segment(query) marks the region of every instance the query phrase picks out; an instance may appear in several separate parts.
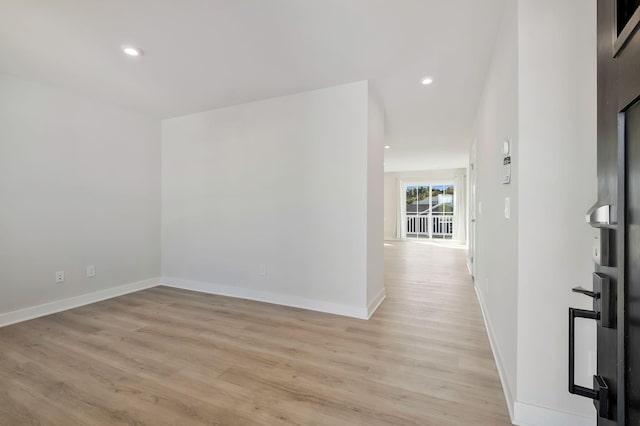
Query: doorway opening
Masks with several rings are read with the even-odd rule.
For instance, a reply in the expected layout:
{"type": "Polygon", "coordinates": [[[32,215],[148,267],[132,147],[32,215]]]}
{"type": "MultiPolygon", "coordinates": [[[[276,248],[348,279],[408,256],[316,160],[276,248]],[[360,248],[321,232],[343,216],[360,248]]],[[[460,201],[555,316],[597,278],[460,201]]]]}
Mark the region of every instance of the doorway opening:
{"type": "Polygon", "coordinates": [[[405,195],[405,216],[404,221],[406,228],[406,237],[420,239],[452,239],[454,232],[454,216],[455,210],[454,183],[445,183],[443,184],[407,184],[404,189],[405,195]]]}

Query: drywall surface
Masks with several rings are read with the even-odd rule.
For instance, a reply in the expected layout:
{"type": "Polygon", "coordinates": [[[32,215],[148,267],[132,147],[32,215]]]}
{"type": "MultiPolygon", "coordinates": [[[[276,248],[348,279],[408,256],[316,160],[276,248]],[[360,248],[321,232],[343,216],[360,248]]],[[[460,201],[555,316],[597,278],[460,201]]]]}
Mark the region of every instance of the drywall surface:
{"type": "MultiPolygon", "coordinates": [[[[519,0],[519,157],[518,336],[518,400],[531,405],[570,413],[590,419],[583,424],[592,424],[596,416],[592,401],[567,393],[567,310],[569,306],[590,308],[590,300],[572,293],[571,288],[577,285],[590,287],[593,268],[591,252],[593,232],[584,221],[585,211],[597,200],[596,155],[596,0],[519,0]]],[[[577,332],[576,354],[576,378],[583,386],[591,386],[591,377],[595,372],[595,324],[585,321],[577,332]]]]}
{"type": "Polygon", "coordinates": [[[516,394],[518,265],[518,233],[519,213],[518,209],[519,161],[518,112],[518,53],[517,8],[515,2],[508,2],[503,17],[486,83],[474,126],[475,158],[471,160],[475,173],[471,173],[471,191],[475,184],[476,202],[475,212],[476,246],[474,254],[476,288],[483,307],[497,362],[502,377],[508,404],[512,412],[516,394]],[[512,159],[511,184],[503,184],[503,142],[508,140],[510,144],[510,155],[512,159]],[[505,198],[509,198],[511,205],[510,219],[506,218],[504,212],[505,198]]]}
{"type": "Polygon", "coordinates": [[[80,296],[159,277],[160,270],[160,121],[141,114],[116,108],[65,93],[53,88],[0,74],[0,248],[0,314],[80,296]],[[55,284],[55,272],[65,270],[65,283],[55,284]],[[96,277],[86,277],[87,265],[96,265],[96,277]]]}
{"type": "MultiPolygon", "coordinates": [[[[584,212],[596,201],[596,27],[595,0],[559,2],[548,0],[521,0],[508,2],[474,129],[475,144],[472,153],[475,172],[471,174],[471,187],[475,185],[476,249],[474,254],[476,285],[511,414],[515,424],[573,425],[594,424],[595,412],[590,401],[567,393],[567,308],[571,306],[588,308],[589,301],[571,294],[571,287],[580,284],[589,287],[593,268],[590,252],[592,232],[584,222],[584,212]],[[511,148],[512,166],[512,184],[503,185],[502,144],[508,138],[511,148]],[[510,219],[505,218],[505,198],[510,198],[510,219]]],[[[595,325],[584,321],[577,326],[576,380],[588,387],[595,368],[595,325]]]]}
{"type": "Polygon", "coordinates": [[[359,82],[341,86],[256,102],[170,119],[163,121],[162,198],[162,255],[163,281],[168,284],[346,314],[367,317],[368,226],[375,226],[367,212],[369,200],[375,205],[375,193],[368,193],[368,178],[375,178],[372,168],[380,161],[378,153],[368,154],[369,145],[376,147],[379,142],[368,139],[368,82],[359,82]]]}
{"type": "Polygon", "coordinates": [[[368,314],[370,315],[384,297],[384,233],[383,227],[384,215],[384,175],[383,171],[385,131],[384,122],[384,110],[369,89],[368,106],[368,136],[367,159],[367,172],[368,176],[367,185],[367,298],[368,314]]]}

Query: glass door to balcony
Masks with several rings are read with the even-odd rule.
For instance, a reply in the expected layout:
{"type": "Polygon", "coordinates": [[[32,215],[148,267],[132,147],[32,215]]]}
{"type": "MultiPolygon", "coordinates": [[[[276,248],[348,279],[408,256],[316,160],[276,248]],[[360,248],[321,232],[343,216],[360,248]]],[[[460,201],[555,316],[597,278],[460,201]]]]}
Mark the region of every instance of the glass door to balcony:
{"type": "Polygon", "coordinates": [[[454,184],[441,184],[439,185],[410,185],[406,186],[406,201],[405,212],[406,236],[410,238],[432,238],[451,239],[453,235],[454,195],[454,184]]]}

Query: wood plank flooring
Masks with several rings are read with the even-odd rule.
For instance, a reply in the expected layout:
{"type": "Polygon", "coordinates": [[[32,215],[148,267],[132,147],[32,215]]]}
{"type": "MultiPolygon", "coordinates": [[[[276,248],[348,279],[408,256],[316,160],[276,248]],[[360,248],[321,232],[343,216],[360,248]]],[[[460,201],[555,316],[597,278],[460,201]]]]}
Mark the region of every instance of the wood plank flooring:
{"type": "Polygon", "coordinates": [[[159,287],[0,329],[0,424],[5,425],[264,425],[509,425],[507,409],[471,281],[466,271],[464,250],[417,242],[388,242],[385,248],[387,298],[369,321],[359,320],[274,305],[159,287]]]}

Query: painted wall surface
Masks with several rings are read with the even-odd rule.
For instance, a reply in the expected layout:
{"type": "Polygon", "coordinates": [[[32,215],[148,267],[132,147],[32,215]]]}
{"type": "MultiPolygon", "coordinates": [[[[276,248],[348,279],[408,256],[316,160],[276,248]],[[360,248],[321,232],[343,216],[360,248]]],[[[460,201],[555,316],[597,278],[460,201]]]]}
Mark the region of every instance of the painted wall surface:
{"type": "Polygon", "coordinates": [[[116,108],[65,93],[49,87],[0,74],[0,212],[0,314],[153,278],[160,276],[160,122],[141,114],[116,108]],[[55,284],[55,271],[65,270],[65,283],[55,284]],[[86,277],[86,265],[95,265],[97,275],[91,279],[86,277]]]}
{"type": "Polygon", "coordinates": [[[384,239],[389,240],[396,239],[396,223],[398,204],[400,202],[399,193],[399,180],[416,181],[443,183],[454,183],[454,177],[457,175],[466,175],[467,170],[463,168],[459,169],[424,170],[418,171],[388,172],[384,173],[384,239]]]}
{"type": "Polygon", "coordinates": [[[164,281],[170,284],[348,314],[367,311],[368,226],[374,226],[375,215],[368,216],[368,202],[375,206],[375,193],[368,194],[368,179],[376,174],[369,167],[381,162],[378,153],[367,154],[369,145],[376,147],[379,142],[368,140],[368,86],[366,81],[195,114],[163,121],[162,200],[162,264],[164,281]]]}
{"type": "MultiPolygon", "coordinates": [[[[569,306],[590,308],[590,299],[572,293],[571,288],[579,284],[590,289],[593,266],[591,251],[593,233],[584,220],[585,212],[597,200],[596,161],[596,0],[519,0],[519,165],[518,330],[518,400],[534,405],[575,414],[590,419],[583,424],[592,424],[595,417],[592,401],[567,393],[567,310],[569,306]]],[[[577,354],[576,377],[584,386],[592,385],[590,376],[595,373],[595,356],[588,360],[588,353],[595,354],[595,325],[585,320],[577,334],[577,354]]]]}
{"type": "Polygon", "coordinates": [[[512,412],[516,394],[518,266],[519,176],[518,99],[518,53],[517,8],[515,2],[509,2],[504,13],[485,87],[474,126],[475,158],[471,186],[476,185],[476,249],[474,254],[476,287],[486,318],[494,346],[494,350],[502,376],[508,404],[512,412]],[[512,180],[510,184],[503,184],[503,143],[506,139],[510,141],[512,162],[512,180]],[[511,201],[511,219],[506,219],[504,213],[504,201],[507,196],[511,201]]]}
{"type": "Polygon", "coordinates": [[[383,228],[384,214],[384,143],[385,139],[384,110],[369,89],[368,106],[368,127],[367,170],[368,177],[367,186],[367,303],[369,315],[383,295],[384,289],[384,232],[383,228]]]}
{"type": "MultiPolygon", "coordinates": [[[[592,402],[567,392],[567,310],[569,306],[590,308],[590,301],[572,294],[570,289],[577,284],[590,287],[593,268],[590,251],[593,232],[584,222],[584,213],[596,200],[596,29],[595,0],[583,1],[521,0],[508,3],[475,126],[476,216],[476,285],[486,318],[498,366],[515,424],[546,425],[591,425],[596,421],[592,402]],[[512,153],[512,184],[502,186],[502,141],[510,138],[512,153]],[[504,197],[511,198],[511,220],[504,217],[504,197]]],[[[577,326],[576,381],[588,387],[595,370],[595,323],[579,322],[577,326]]]]}

